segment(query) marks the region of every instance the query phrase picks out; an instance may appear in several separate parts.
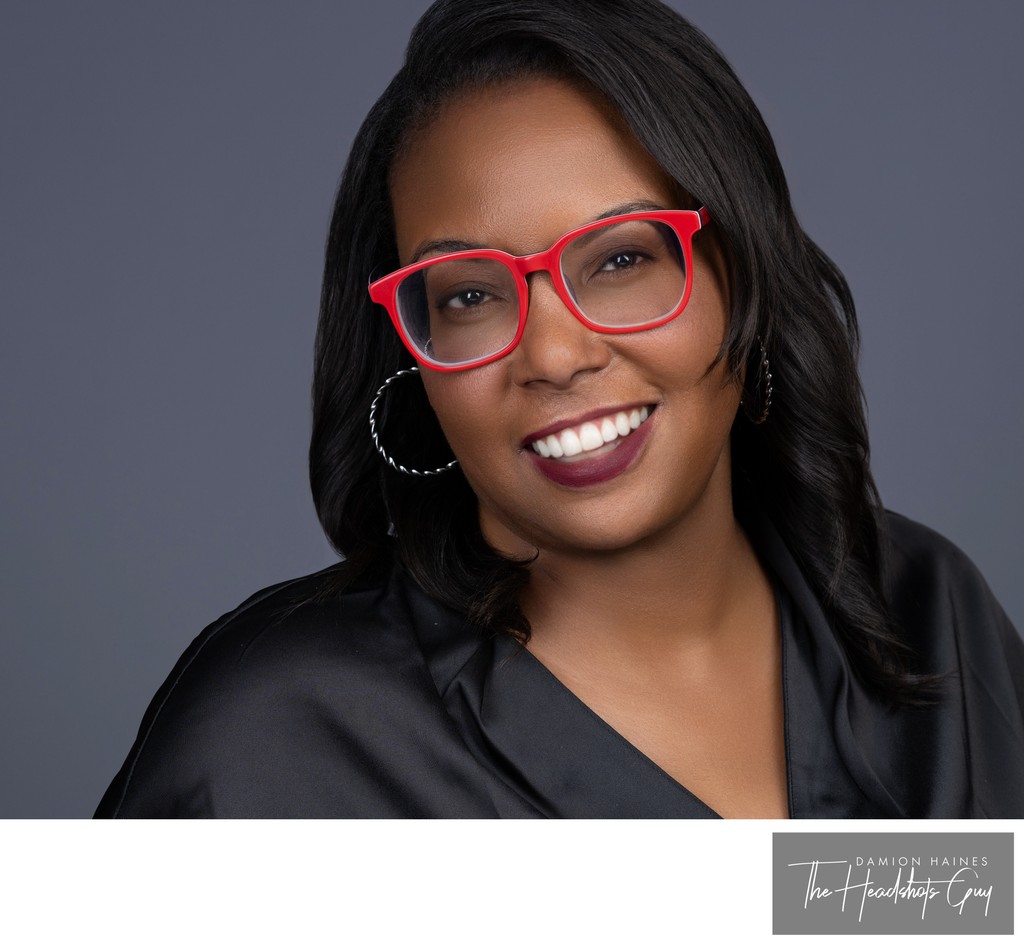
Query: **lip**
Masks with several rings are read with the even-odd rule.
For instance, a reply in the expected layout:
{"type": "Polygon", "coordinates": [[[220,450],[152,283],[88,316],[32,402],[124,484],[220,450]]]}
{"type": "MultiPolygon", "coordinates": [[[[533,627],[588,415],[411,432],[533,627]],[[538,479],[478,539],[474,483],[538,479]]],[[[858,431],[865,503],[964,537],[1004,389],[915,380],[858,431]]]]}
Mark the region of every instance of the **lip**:
{"type": "MultiPolygon", "coordinates": [[[[530,460],[542,475],[559,485],[572,488],[586,488],[611,480],[622,474],[633,464],[649,437],[653,426],[657,421],[658,410],[653,410],[647,420],[628,436],[621,439],[615,449],[596,457],[578,460],[568,463],[550,458],[545,459],[528,447],[525,451],[530,460]]],[[[569,426],[605,415],[599,412],[567,424],[569,426]]],[[[565,424],[548,428],[551,433],[564,428],[565,424]]],[[[532,434],[530,442],[547,433],[532,434]]]]}
{"type": "Polygon", "coordinates": [[[650,401],[639,401],[629,404],[610,407],[598,408],[572,418],[558,421],[525,436],[520,443],[520,447],[528,447],[535,441],[571,427],[576,427],[588,421],[623,412],[628,413],[632,410],[641,408],[645,406],[653,406],[650,401]]]}

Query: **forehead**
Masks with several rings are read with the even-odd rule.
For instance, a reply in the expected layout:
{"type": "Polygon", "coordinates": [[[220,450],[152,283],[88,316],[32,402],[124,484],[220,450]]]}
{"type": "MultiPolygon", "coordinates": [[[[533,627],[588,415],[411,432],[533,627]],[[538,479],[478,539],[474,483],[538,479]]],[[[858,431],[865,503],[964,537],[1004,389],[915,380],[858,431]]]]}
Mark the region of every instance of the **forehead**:
{"type": "Polygon", "coordinates": [[[670,208],[679,204],[675,185],[630,133],[620,118],[599,98],[560,80],[533,79],[465,93],[445,105],[428,125],[416,133],[391,170],[391,196],[400,260],[406,263],[418,244],[429,239],[459,239],[521,254],[544,248],[564,231],[596,217],[621,204],[644,199],[670,208]]]}

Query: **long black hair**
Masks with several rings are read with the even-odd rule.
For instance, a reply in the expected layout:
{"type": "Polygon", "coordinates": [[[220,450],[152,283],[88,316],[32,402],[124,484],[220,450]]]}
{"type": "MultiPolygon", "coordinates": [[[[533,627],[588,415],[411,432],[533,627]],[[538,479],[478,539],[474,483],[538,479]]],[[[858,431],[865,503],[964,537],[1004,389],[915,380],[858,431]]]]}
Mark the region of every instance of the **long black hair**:
{"type": "MultiPolygon", "coordinates": [[[[718,358],[738,377],[746,370],[745,402],[759,404],[763,342],[776,380],[769,420],[757,425],[740,411],[731,433],[735,507],[766,510],[802,567],[859,676],[878,691],[911,702],[921,680],[907,672],[906,652],[886,607],[883,576],[882,506],[871,472],[862,392],[856,366],[859,338],[854,302],[842,273],[802,230],[793,212],[787,185],[770,134],[753,102],[724,58],[701,32],[657,0],[437,0],[412,33],[404,65],[367,116],[355,140],[338,192],[329,232],[316,348],[310,474],[315,505],[326,535],[347,561],[341,577],[349,582],[384,565],[395,553],[424,591],[487,629],[527,639],[531,630],[517,602],[530,570],[494,552],[480,534],[475,497],[459,470],[428,479],[403,476],[384,465],[369,438],[367,416],[375,391],[388,375],[413,363],[386,316],[367,296],[367,281],[398,267],[388,185],[389,169],[411,134],[458,92],[535,76],[560,78],[593,89],[619,111],[633,134],[681,189],[708,206],[729,267],[731,318],[718,358]]],[[[430,469],[452,458],[420,385],[407,382],[387,399],[400,421],[381,417],[389,450],[407,465],[430,469]]]]}

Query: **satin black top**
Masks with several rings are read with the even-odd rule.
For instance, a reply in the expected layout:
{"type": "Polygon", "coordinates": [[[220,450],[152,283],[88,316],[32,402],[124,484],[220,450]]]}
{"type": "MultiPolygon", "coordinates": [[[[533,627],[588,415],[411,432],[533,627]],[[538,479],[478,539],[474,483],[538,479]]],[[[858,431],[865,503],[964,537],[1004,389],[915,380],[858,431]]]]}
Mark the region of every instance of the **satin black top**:
{"type": "MultiPolygon", "coordinates": [[[[505,635],[490,636],[427,597],[397,564],[385,575],[322,604],[308,600],[333,569],[266,588],[203,631],[181,658],[144,716],[137,740],[96,811],[99,817],[433,817],[712,818],[719,815],[598,717],[533,656],[505,635]]],[[[975,567],[959,549],[934,532],[895,513],[887,513],[894,609],[925,671],[949,673],[948,695],[928,709],[888,708],[860,685],[791,552],[767,519],[744,525],[772,579],[780,614],[788,801],[791,816],[804,818],[891,817],[1024,817],[1024,645],[975,567]]]]}

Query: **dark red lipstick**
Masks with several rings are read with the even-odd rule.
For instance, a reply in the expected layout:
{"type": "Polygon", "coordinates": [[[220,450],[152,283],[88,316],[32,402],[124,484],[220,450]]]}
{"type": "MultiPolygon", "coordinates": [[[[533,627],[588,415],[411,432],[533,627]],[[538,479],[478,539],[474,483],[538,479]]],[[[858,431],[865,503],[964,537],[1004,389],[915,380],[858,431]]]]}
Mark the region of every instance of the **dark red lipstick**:
{"type": "Polygon", "coordinates": [[[553,482],[566,487],[584,488],[611,480],[627,470],[641,450],[650,434],[657,413],[655,409],[641,425],[627,436],[617,441],[618,445],[614,449],[591,458],[584,458],[567,461],[542,457],[530,449],[525,450],[529,457],[539,471],[553,482]]]}

